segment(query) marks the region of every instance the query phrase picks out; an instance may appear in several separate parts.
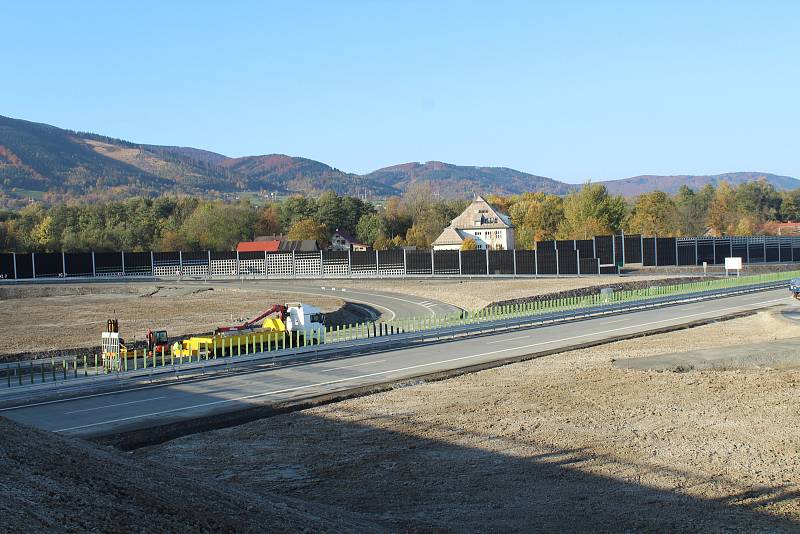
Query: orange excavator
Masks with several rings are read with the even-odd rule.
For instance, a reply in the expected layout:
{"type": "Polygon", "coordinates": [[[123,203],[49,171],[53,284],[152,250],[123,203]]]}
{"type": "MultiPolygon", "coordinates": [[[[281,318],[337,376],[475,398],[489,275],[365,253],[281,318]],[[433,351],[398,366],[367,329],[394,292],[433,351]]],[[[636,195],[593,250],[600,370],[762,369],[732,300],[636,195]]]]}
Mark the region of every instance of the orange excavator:
{"type": "Polygon", "coordinates": [[[151,331],[153,330],[149,328],[146,336],[147,348],[147,354],[154,356],[160,354],[166,355],[168,352],[168,344],[169,346],[167,331],[165,330],[151,331]]]}

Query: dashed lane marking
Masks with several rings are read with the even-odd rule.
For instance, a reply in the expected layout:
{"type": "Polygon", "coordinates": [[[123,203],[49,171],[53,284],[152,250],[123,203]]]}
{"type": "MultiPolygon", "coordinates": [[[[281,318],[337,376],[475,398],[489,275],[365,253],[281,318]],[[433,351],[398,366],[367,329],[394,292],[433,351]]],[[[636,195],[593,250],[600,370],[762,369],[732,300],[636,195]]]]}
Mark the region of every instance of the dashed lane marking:
{"type": "MultiPolygon", "coordinates": [[[[588,337],[602,335],[636,327],[649,326],[706,314],[710,312],[706,312],[637,324],[611,329],[531,344],[441,360],[350,377],[258,393],[159,411],[86,424],[58,429],[54,431],[59,433],[130,421],[200,408],[255,399],[268,396],[291,393],[308,389],[381,376],[412,370],[503,353],[530,348],[588,337]]],[[[761,305],[785,301],[785,297],[751,304],[761,305]]],[[[740,305],[711,311],[721,312],[744,308],[748,305],[740,305]]]]}
{"type": "Polygon", "coordinates": [[[145,399],[121,403],[116,404],[104,405],[97,407],[83,409],[70,411],[65,413],[65,415],[86,412],[115,407],[128,405],[151,401],[166,398],[165,396],[158,396],[145,399]]]}

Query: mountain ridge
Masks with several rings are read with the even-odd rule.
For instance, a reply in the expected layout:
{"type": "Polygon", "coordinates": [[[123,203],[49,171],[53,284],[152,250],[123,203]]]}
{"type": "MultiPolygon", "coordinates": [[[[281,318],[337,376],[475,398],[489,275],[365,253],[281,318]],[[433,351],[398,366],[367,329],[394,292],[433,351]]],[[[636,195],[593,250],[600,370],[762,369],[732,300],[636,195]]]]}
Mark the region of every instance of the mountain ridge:
{"type": "Polygon", "coordinates": [[[792,177],[757,171],[739,171],[710,175],[641,175],[628,178],[602,181],[597,183],[602,183],[611,194],[621,194],[625,196],[635,196],[640,194],[657,190],[672,194],[676,193],[682,184],[696,190],[708,185],[717,186],[724,181],[733,186],[752,181],[764,179],[774,186],[776,190],[786,190],[800,188],[800,180],[792,177]]]}
{"type": "MultiPolygon", "coordinates": [[[[457,165],[440,161],[408,162],[384,167],[362,175],[346,172],[321,162],[307,158],[277,154],[236,157],[194,147],[141,144],[92,133],[80,132],[0,115],[0,195],[20,199],[44,195],[51,201],[74,199],[93,201],[139,196],[156,196],[164,194],[187,194],[214,197],[225,197],[246,192],[260,192],[317,194],[328,189],[346,195],[381,197],[399,195],[417,184],[426,183],[442,197],[470,197],[477,193],[505,195],[534,191],[563,195],[575,190],[581,186],[505,167],[473,166],[457,165]]],[[[644,175],[600,182],[613,194],[632,196],[655,190],[673,193],[684,183],[695,189],[726,180],[734,185],[764,178],[779,190],[800,188],[800,180],[790,177],[758,172],[734,172],[717,175],[644,175]]]]}

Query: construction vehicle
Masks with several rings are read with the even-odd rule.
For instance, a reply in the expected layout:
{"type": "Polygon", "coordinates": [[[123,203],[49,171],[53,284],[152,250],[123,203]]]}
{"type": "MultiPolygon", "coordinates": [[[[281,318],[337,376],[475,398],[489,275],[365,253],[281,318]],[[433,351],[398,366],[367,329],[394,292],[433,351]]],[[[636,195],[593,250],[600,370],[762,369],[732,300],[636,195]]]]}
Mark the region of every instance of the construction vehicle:
{"type": "Polygon", "coordinates": [[[150,356],[156,356],[168,353],[168,344],[169,346],[167,331],[165,330],[158,330],[154,332],[152,329],[148,329],[146,337],[146,344],[147,354],[150,356]]]}
{"type": "Polygon", "coordinates": [[[790,280],[789,287],[790,291],[795,299],[800,299],[800,278],[793,278],[790,280]]]}
{"type": "Polygon", "coordinates": [[[157,357],[165,358],[169,353],[169,348],[168,335],[166,330],[160,330],[154,331],[150,328],[145,337],[146,343],[143,348],[140,344],[126,345],[124,340],[119,333],[119,324],[117,319],[109,319],[107,322],[106,330],[102,335],[101,351],[103,362],[110,365],[117,361],[136,355],[138,356],[157,357]]]}
{"type": "Polygon", "coordinates": [[[228,356],[322,343],[325,335],[324,315],[319,308],[301,303],[274,304],[256,317],[239,325],[220,327],[207,336],[195,336],[175,342],[170,348],[166,330],[148,331],[146,338],[146,348],[139,349],[132,346],[126,346],[119,333],[119,325],[117,319],[108,319],[106,331],[102,335],[102,354],[104,365],[114,367],[121,361],[138,355],[164,361],[169,357],[174,358],[208,356],[228,356]]]}
{"type": "Polygon", "coordinates": [[[171,350],[173,357],[198,357],[202,355],[227,356],[266,351],[275,349],[323,342],[325,333],[324,316],[319,308],[301,303],[273,304],[255,318],[238,325],[217,328],[210,336],[196,336],[174,343],[171,350]]]}

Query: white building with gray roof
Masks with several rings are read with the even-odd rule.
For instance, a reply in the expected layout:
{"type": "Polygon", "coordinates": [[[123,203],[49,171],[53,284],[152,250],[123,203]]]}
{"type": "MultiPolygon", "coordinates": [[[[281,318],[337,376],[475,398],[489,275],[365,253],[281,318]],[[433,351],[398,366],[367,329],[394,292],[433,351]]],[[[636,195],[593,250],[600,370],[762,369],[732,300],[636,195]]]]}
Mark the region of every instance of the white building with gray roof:
{"type": "Polygon", "coordinates": [[[478,196],[461,214],[451,221],[451,223],[432,244],[434,250],[458,250],[466,239],[474,239],[478,249],[497,250],[512,250],[515,246],[515,236],[514,227],[508,215],[502,214],[493,207],[482,197],[478,196]]]}

